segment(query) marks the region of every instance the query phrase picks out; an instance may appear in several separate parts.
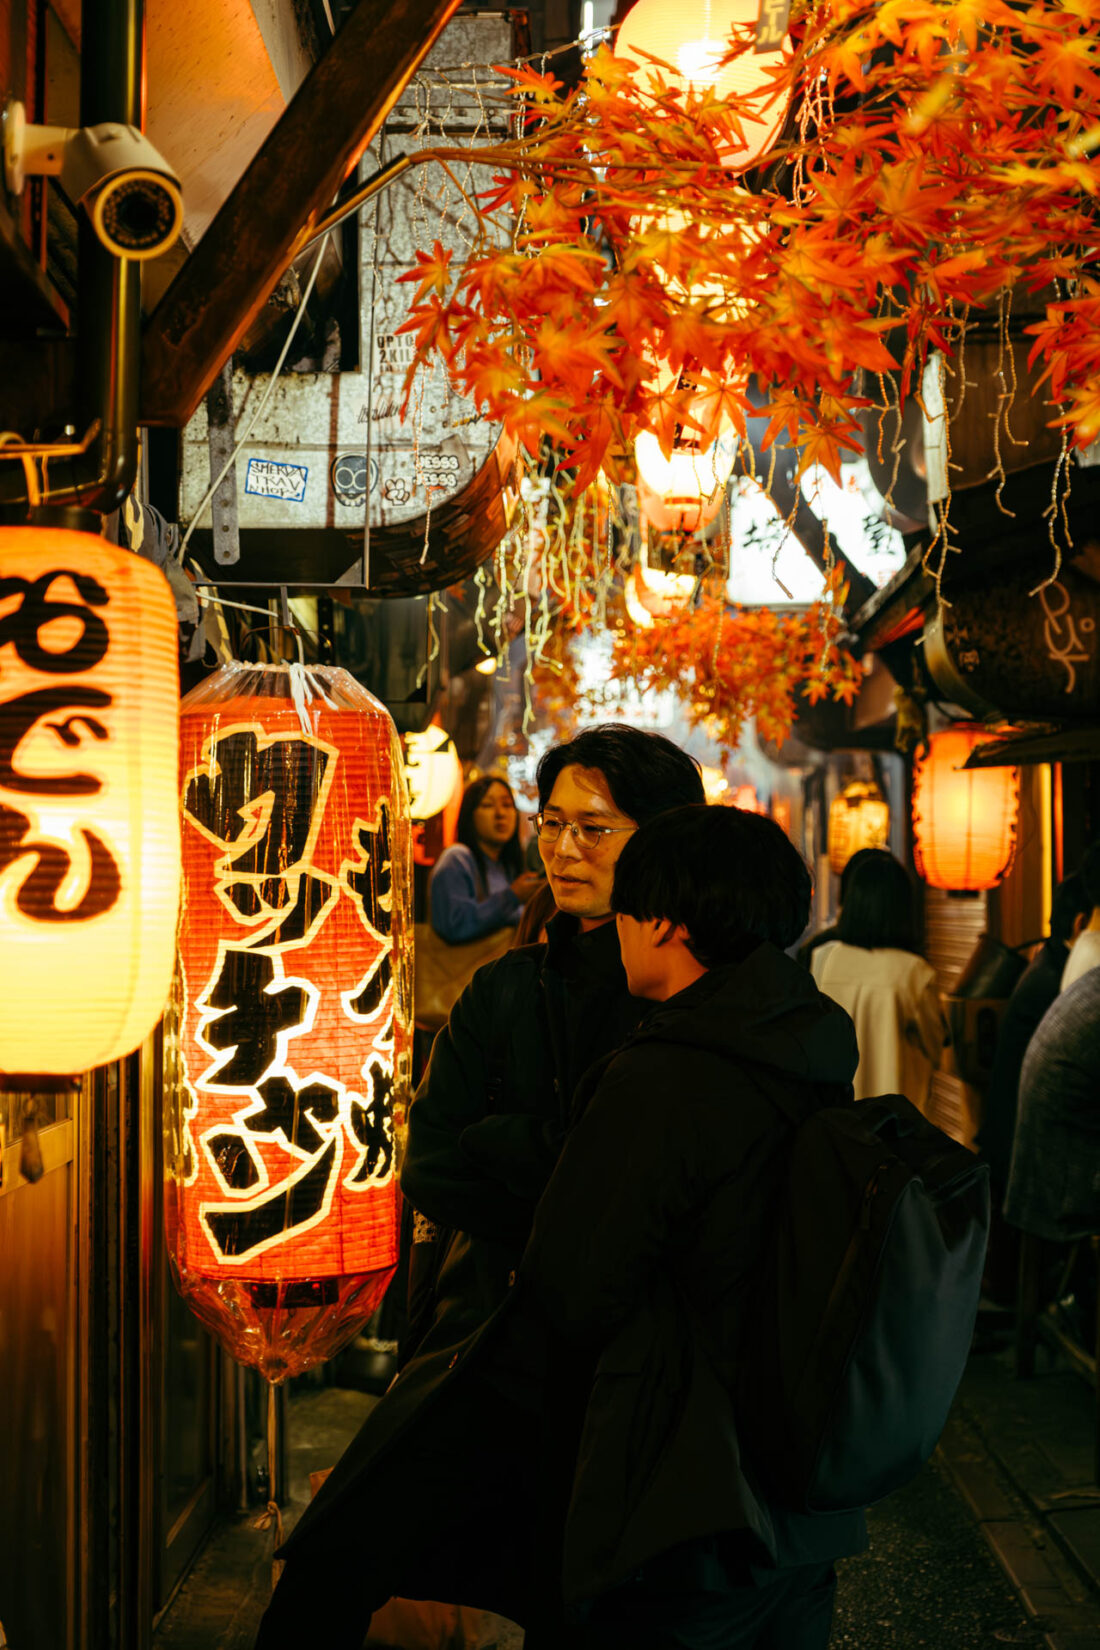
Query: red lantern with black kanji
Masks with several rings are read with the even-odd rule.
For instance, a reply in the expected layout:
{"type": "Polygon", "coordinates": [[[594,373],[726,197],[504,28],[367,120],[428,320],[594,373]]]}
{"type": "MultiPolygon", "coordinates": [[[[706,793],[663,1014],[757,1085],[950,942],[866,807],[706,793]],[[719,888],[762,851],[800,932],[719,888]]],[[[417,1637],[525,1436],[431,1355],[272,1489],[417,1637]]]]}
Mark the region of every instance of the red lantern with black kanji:
{"type": "Polygon", "coordinates": [[[229,665],[187,696],[181,708],[181,789],[184,875],[174,1023],[175,1084],[168,1143],[167,1230],[177,1285],[192,1309],[236,1358],[278,1382],[337,1352],[377,1306],[397,1264],[399,1212],[396,1152],[410,1078],[412,1009],[409,958],[411,835],[400,740],[386,710],[346,671],[326,668],[229,665]]]}
{"type": "Polygon", "coordinates": [[[1019,769],[1008,767],[968,770],[963,765],[986,732],[978,725],[960,724],[932,733],[915,764],[913,786],[914,859],[918,873],[929,886],[956,891],[979,891],[997,886],[1009,872],[1015,854],[1019,793],[1019,769]]]}

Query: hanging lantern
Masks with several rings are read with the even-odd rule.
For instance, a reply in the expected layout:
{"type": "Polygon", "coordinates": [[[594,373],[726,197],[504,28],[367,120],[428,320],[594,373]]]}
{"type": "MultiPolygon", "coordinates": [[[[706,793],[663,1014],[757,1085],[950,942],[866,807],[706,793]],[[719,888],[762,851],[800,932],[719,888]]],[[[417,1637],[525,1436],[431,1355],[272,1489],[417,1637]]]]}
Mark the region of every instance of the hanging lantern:
{"type": "Polygon", "coordinates": [[[638,561],[631,569],[624,583],[624,601],[628,615],[639,628],[651,628],[657,620],[671,617],[689,604],[699,583],[695,573],[676,573],[650,568],[638,561]]]}
{"type": "MultiPolygon", "coordinates": [[[[761,52],[749,51],[731,61],[723,62],[730,48],[730,33],[735,25],[757,25],[759,0],[638,0],[626,16],[616,35],[615,55],[637,63],[639,84],[655,87],[661,78],[672,87],[699,95],[709,92],[719,99],[748,94],[771,84],[771,71],[782,63],[784,50],[791,48],[788,35],[779,50],[761,52]],[[667,68],[649,62],[658,58],[667,68]]],[[[775,142],[785,121],[790,101],[790,92],[773,100],[754,99],[740,117],[744,143],[733,143],[721,154],[722,163],[734,171],[750,168],[775,142]]]]}
{"type": "Polygon", "coordinates": [[[852,782],[830,804],[827,839],[829,863],[833,873],[841,873],[854,853],[863,849],[888,847],[890,817],[888,805],[875,784],[862,782],[852,782]]]}
{"type": "Polygon", "coordinates": [[[427,821],[442,812],[462,788],[462,767],[452,739],[441,726],[433,722],[425,730],[408,732],[404,736],[406,755],[406,776],[409,792],[410,816],[415,821],[427,821]]]}
{"type": "Polygon", "coordinates": [[[409,968],[410,828],[400,742],[386,710],[343,669],[228,665],[187,696],[182,705],[183,915],[175,996],[176,1081],[168,1147],[167,1242],[181,1295],[235,1357],[277,1382],[331,1355],[359,1328],[381,1299],[398,1259],[398,1198],[394,1141],[409,1085],[412,1012],[409,968]]]}
{"type": "Polygon", "coordinates": [[[914,856],[918,873],[929,886],[958,891],[975,891],[996,887],[1008,873],[1014,858],[1019,797],[1019,770],[1015,768],[963,769],[962,765],[985,734],[980,726],[959,724],[932,734],[915,765],[913,795],[914,856]]]}
{"type": "Polygon", "coordinates": [[[737,438],[733,429],[727,429],[714,444],[703,450],[685,430],[677,440],[670,456],[663,454],[656,434],[643,430],[635,438],[639,511],[660,532],[692,533],[714,520],[720,510],[737,452],[737,438]]]}
{"type": "MultiPolygon", "coordinates": [[[[664,253],[652,257],[652,270],[667,293],[692,306],[713,322],[729,324],[746,316],[751,306],[747,297],[734,289],[715,266],[721,262],[733,267],[740,266],[759,245],[763,231],[750,220],[733,217],[717,224],[696,221],[688,212],[665,209],[659,213],[636,218],[631,226],[637,235],[657,230],[664,253]],[[702,273],[694,249],[696,244],[707,254],[710,266],[702,273]]],[[[756,198],[743,190],[731,186],[727,196],[730,209],[735,212],[742,203],[752,207],[756,198]]]]}
{"type": "Polygon", "coordinates": [[[4,962],[0,998],[0,1070],[10,1087],[15,1076],[73,1075],[131,1052],[159,1021],[172,978],[179,885],[179,830],[176,791],[178,688],[178,622],[170,586],[156,566],[89,533],[41,528],[0,528],[0,954],[4,962]]]}

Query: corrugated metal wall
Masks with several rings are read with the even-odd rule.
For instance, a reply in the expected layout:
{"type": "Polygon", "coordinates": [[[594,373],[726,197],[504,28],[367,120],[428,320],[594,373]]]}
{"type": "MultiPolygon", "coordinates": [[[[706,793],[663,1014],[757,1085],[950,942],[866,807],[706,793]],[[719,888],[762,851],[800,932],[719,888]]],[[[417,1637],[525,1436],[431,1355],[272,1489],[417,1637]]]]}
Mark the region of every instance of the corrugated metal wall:
{"type": "MultiPolygon", "coordinates": [[[[941,996],[947,997],[988,923],[987,894],[961,895],[926,887],[924,891],[924,954],[937,973],[941,996]]],[[[980,1096],[953,1075],[938,1071],[933,1077],[929,1113],[932,1121],[957,1140],[970,1145],[979,1120],[980,1096]]]]}

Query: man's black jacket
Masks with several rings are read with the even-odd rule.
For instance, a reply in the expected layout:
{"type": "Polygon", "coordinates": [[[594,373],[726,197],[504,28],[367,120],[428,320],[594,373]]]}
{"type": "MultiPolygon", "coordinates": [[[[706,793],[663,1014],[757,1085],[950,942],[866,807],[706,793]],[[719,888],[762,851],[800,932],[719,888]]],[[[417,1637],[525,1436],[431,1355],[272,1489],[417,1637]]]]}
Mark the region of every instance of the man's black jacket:
{"type": "Polygon", "coordinates": [[[735,1416],[732,1400],[740,1360],[753,1357],[752,1286],[773,1227],[772,1213],[787,1160],[792,1127],[766,1094],[780,1089],[808,1110],[847,1091],[859,1059],[853,1023],[797,963],[765,943],[736,966],[715,969],[660,1006],[603,1069],[586,1080],[587,1100],[539,1206],[521,1277],[521,1294],[530,1293],[560,1340],[597,1355],[565,1534],[564,1578],[567,1601],[591,1599],[626,1580],[650,1559],[680,1545],[724,1532],[751,1532],[761,1561],[787,1565],[824,1562],[859,1549],[866,1540],[862,1514],[812,1518],[786,1513],[760,1500],[742,1464],[743,1446],[764,1453],[768,1440],[753,1431],[752,1416],[735,1416]]]}
{"type": "MultiPolygon", "coordinates": [[[[540,1320],[516,1308],[515,1280],[536,1205],[560,1150],[573,1092],[584,1071],[633,1032],[645,1008],[628,995],[613,922],[582,935],[575,919],[559,914],[550,923],[548,944],[515,949],[477,971],[436,1039],[427,1071],[411,1107],[408,1143],[401,1174],[402,1189],[416,1209],[441,1226],[452,1228],[438,1280],[432,1319],[414,1355],[352,1442],[287,1542],[288,1552],[370,1502],[372,1466],[382,1454],[398,1449],[426,1405],[448,1396],[460,1406],[462,1382],[468,1375],[488,1384],[514,1405],[536,1411],[543,1401],[545,1342],[540,1320]]],[[[416,1484],[409,1483],[409,1506],[388,1509],[393,1518],[419,1518],[416,1484]]],[[[492,1542],[492,1531],[470,1530],[471,1543],[492,1542]]]]}

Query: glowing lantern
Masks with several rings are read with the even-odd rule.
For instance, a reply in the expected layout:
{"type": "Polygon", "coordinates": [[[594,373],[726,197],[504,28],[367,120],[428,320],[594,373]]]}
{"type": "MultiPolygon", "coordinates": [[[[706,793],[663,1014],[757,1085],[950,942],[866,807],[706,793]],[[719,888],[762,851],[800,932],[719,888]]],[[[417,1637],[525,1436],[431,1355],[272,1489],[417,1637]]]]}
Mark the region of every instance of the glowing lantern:
{"type": "Polygon", "coordinates": [[[888,846],[890,815],[888,806],[877,786],[870,783],[852,782],[830,804],[828,827],[828,856],[831,869],[838,874],[842,872],[853,854],[865,848],[884,848],[888,846]]]}
{"type": "Polygon", "coordinates": [[[712,805],[722,802],[728,801],[729,782],[725,776],[719,768],[704,763],[700,765],[700,776],[703,782],[705,799],[707,803],[712,805]]]}
{"type": "Polygon", "coordinates": [[[405,733],[406,766],[411,818],[415,821],[429,820],[444,810],[462,788],[462,767],[452,740],[443,728],[433,723],[423,730],[405,733]]]}
{"type": "Polygon", "coordinates": [[[177,1066],[166,1203],[169,1250],[182,1296],[235,1357],[277,1382],[338,1351],[377,1305],[397,1263],[399,1195],[395,1175],[395,1137],[409,1082],[412,1014],[409,970],[410,828],[400,741],[385,709],[343,669],[229,665],[188,695],[181,708],[184,885],[175,1012],[177,1066]]]}
{"type": "MultiPolygon", "coordinates": [[[[715,225],[696,221],[690,214],[677,210],[667,210],[652,216],[640,216],[633,221],[634,232],[639,235],[656,232],[659,237],[652,260],[652,269],[666,291],[714,321],[730,323],[747,315],[751,306],[745,295],[735,292],[714,268],[700,274],[695,245],[713,261],[721,259],[731,266],[741,265],[761,243],[762,231],[751,221],[732,218],[715,225]]],[[[743,202],[752,205],[755,199],[744,190],[731,187],[727,194],[731,209],[743,202]]]]}
{"type": "Polygon", "coordinates": [[[651,628],[657,619],[668,618],[689,604],[699,582],[694,574],[677,574],[649,568],[638,562],[630,571],[624,585],[624,599],[628,615],[639,628],[651,628]]]}
{"type": "Polygon", "coordinates": [[[635,456],[638,474],[638,503],[641,514],[660,532],[691,533],[713,520],[720,510],[737,452],[737,436],[731,428],[720,436],[719,440],[704,450],[684,431],[668,457],[662,452],[657,436],[644,430],[635,437],[635,456]]]}
{"type": "MultiPolygon", "coordinates": [[[[759,0],[637,0],[617,32],[614,54],[637,63],[639,84],[655,87],[659,78],[679,90],[689,89],[696,95],[711,92],[718,100],[747,94],[770,85],[772,70],[783,62],[783,50],[791,45],[786,36],[780,49],[758,53],[752,50],[724,64],[730,45],[730,33],[735,25],[756,25],[759,0]],[[652,57],[669,66],[663,70],[649,61],[652,57]]],[[[789,93],[772,101],[754,99],[741,116],[744,144],[732,142],[720,158],[732,171],[751,167],[775,142],[784,123],[791,98],[789,93]]]]}
{"type": "Polygon", "coordinates": [[[0,1070],[6,1075],[71,1075],[130,1053],[159,1021],[172,978],[179,885],[179,831],[176,789],[178,686],[178,622],[170,587],[157,567],[88,533],[40,528],[0,528],[0,955],[4,960],[0,1002],[0,1070]]]}
{"type": "Polygon", "coordinates": [[[959,724],[932,734],[915,765],[913,799],[914,855],[918,874],[932,887],[954,890],[981,890],[997,886],[1006,876],[1014,859],[1019,795],[1019,770],[1014,768],[963,770],[962,765],[983,735],[981,727],[959,724]]]}

